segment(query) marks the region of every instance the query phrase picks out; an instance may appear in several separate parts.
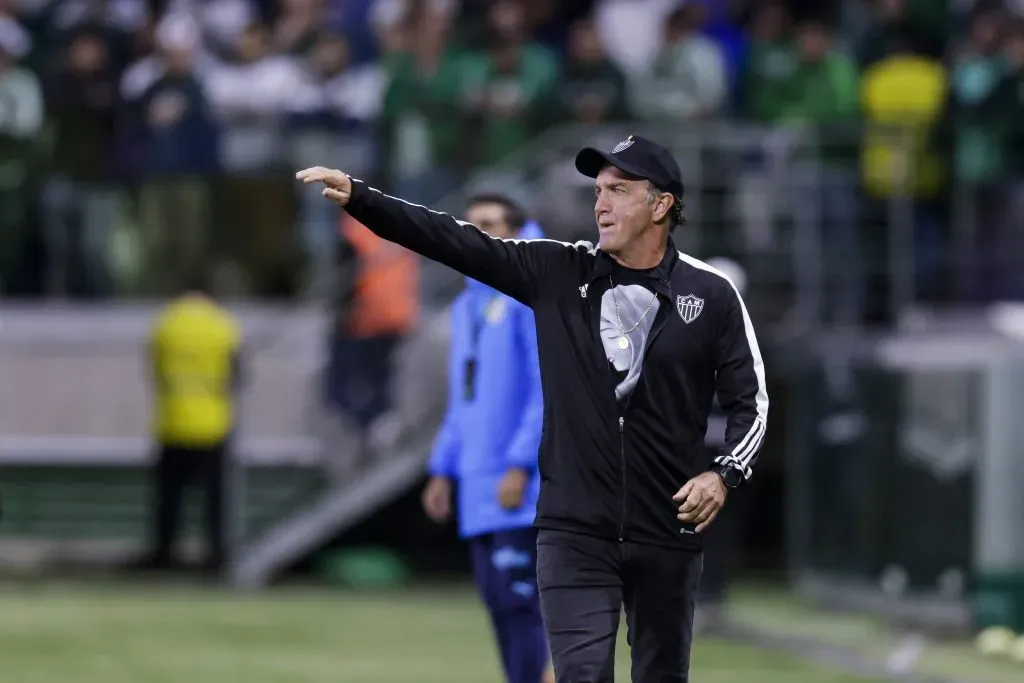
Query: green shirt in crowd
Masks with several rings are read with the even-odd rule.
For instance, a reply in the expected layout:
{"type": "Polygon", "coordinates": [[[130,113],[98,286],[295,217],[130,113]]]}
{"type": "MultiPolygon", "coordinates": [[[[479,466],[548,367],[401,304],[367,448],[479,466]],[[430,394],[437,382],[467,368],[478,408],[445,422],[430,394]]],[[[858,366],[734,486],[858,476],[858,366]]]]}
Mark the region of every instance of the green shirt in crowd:
{"type": "Polygon", "coordinates": [[[549,94],[559,75],[556,57],[547,49],[538,45],[525,45],[522,50],[518,69],[511,72],[499,72],[493,59],[485,54],[467,63],[466,79],[463,93],[470,106],[477,107],[478,163],[492,164],[502,160],[510,153],[532,140],[543,128],[547,119],[543,111],[545,103],[549,102],[549,94]]]}
{"type": "Polygon", "coordinates": [[[404,175],[416,175],[436,166],[451,166],[459,163],[464,144],[463,124],[460,102],[466,58],[462,53],[450,52],[441,57],[435,69],[427,70],[418,67],[418,57],[409,51],[391,55],[387,64],[390,79],[382,107],[387,162],[392,169],[400,169],[404,175]]]}

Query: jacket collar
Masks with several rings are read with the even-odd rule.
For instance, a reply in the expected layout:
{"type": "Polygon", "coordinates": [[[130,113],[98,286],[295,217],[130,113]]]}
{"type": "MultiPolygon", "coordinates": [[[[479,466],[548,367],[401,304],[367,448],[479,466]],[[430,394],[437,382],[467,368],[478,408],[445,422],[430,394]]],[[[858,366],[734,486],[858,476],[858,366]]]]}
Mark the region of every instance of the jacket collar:
{"type": "Polygon", "coordinates": [[[678,259],[678,252],[671,237],[669,237],[665,254],[659,264],[649,271],[633,271],[618,264],[612,257],[602,250],[597,249],[595,266],[591,274],[590,283],[618,272],[642,272],[651,282],[656,292],[670,298],[672,297],[671,276],[678,259]]]}

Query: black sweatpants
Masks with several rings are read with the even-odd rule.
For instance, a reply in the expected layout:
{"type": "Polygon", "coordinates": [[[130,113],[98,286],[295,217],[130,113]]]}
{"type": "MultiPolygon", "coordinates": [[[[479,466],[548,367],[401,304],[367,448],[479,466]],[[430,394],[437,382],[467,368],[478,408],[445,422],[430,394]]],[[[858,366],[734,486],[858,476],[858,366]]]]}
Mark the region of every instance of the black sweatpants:
{"type": "Polygon", "coordinates": [[[215,571],[223,569],[227,554],[227,548],[226,443],[222,443],[206,448],[189,448],[167,445],[160,446],[155,472],[155,498],[154,533],[156,545],[152,562],[158,566],[171,566],[174,559],[174,546],[177,540],[185,491],[191,485],[197,485],[203,493],[205,534],[208,547],[207,568],[215,571]]]}
{"type": "Polygon", "coordinates": [[[623,604],[627,621],[627,640],[631,649],[633,683],[686,683],[688,679],[694,605],[702,567],[702,553],[604,539],[568,532],[541,530],[538,536],[538,585],[557,683],[609,683],[614,680],[615,643],[623,604]]]}

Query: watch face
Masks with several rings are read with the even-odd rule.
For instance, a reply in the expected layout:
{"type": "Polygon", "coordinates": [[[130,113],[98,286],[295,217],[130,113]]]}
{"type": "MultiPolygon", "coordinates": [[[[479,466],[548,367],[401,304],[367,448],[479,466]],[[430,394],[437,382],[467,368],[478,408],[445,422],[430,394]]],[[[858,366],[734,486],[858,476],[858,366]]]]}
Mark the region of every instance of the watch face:
{"type": "Polygon", "coordinates": [[[735,469],[730,467],[731,468],[724,468],[722,474],[724,482],[728,488],[735,488],[739,486],[741,477],[739,472],[735,469]]]}

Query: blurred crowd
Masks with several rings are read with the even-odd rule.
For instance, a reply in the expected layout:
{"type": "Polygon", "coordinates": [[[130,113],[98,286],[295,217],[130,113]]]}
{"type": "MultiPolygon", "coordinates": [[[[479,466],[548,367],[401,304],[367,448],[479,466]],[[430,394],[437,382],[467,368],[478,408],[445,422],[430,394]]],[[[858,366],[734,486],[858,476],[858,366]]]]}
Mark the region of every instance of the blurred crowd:
{"type": "MultiPolygon", "coordinates": [[[[981,299],[1024,295],[1014,255],[1024,253],[1020,183],[1024,178],[1024,2],[974,0],[0,0],[0,291],[6,295],[95,297],[168,295],[197,271],[212,272],[219,291],[261,297],[294,296],[324,282],[338,255],[339,217],[332,206],[291,180],[293,169],[326,161],[414,201],[431,202],[459,187],[473,169],[504,160],[551,126],[626,121],[681,123],[726,120],[778,127],[805,126],[839,140],[815,175],[839,269],[856,281],[865,238],[858,212],[885,212],[884,200],[901,193],[912,197],[917,285],[925,295],[943,296],[951,222],[966,211],[975,227],[957,254],[968,265],[967,294],[981,299]],[[960,187],[969,188],[969,201],[949,202],[960,187]]],[[[857,285],[838,298],[856,314],[866,289],[857,285]]],[[[744,249],[773,238],[749,229],[744,249]]]]}

